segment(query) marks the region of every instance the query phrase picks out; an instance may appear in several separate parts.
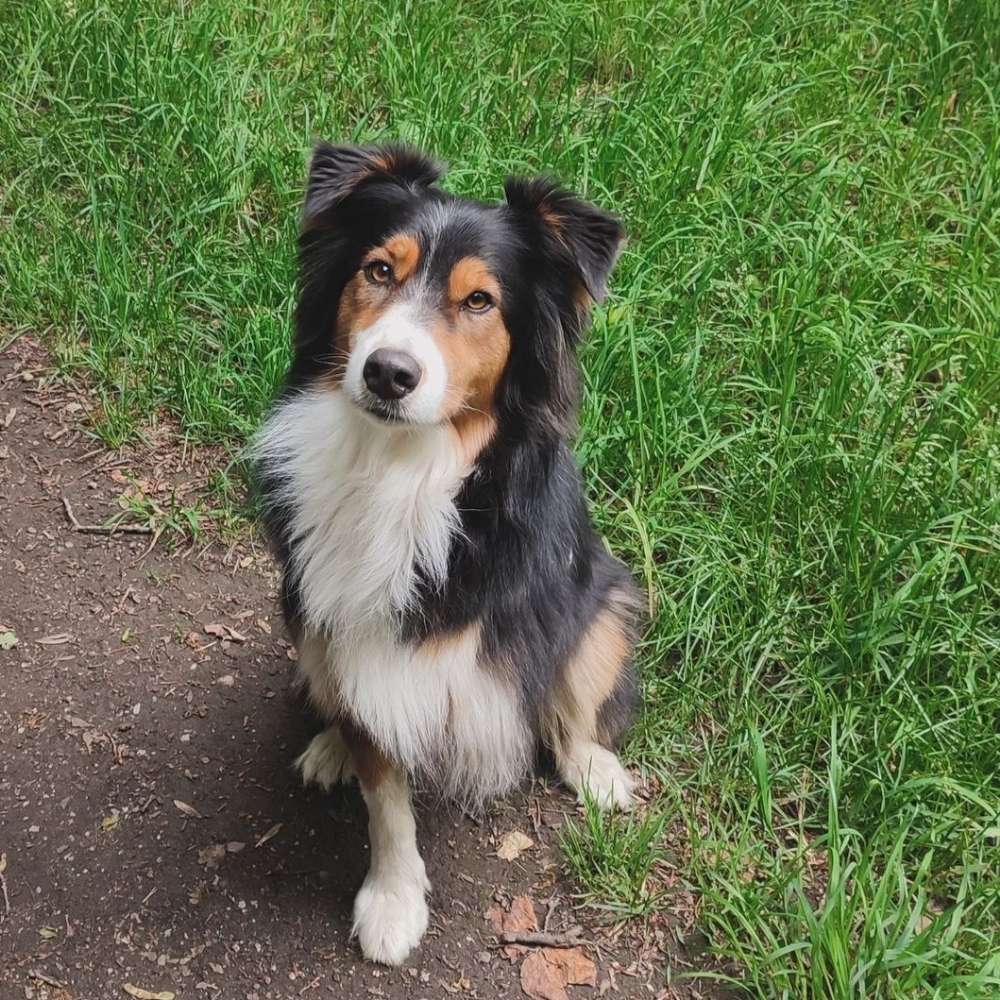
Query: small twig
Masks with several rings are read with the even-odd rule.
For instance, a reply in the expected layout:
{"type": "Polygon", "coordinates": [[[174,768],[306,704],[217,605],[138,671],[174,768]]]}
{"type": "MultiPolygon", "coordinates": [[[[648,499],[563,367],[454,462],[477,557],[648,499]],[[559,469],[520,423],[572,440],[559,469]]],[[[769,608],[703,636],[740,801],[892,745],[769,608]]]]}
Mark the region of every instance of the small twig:
{"type": "MultiPolygon", "coordinates": [[[[105,446],[101,446],[87,452],[78,458],[73,460],[78,464],[88,461],[93,458],[106,453],[107,450],[105,446]]],[[[76,478],[81,478],[87,473],[85,472],[76,478]]]]}
{"type": "Polygon", "coordinates": [[[5,916],[9,915],[11,910],[5,873],[7,862],[6,853],[0,853],[0,890],[4,902],[5,916]]]}
{"type": "Polygon", "coordinates": [[[292,870],[292,871],[277,869],[270,870],[264,873],[266,877],[279,877],[284,878],[303,877],[321,874],[326,869],[317,868],[312,869],[292,870]]]}
{"type": "Polygon", "coordinates": [[[65,984],[54,978],[38,970],[33,970],[28,973],[30,977],[44,984],[57,989],[63,989],[65,984]]]}
{"type": "Polygon", "coordinates": [[[499,935],[500,945],[508,945],[515,944],[531,946],[562,948],[568,948],[587,943],[581,936],[583,932],[583,927],[577,925],[561,933],[535,932],[504,932],[499,935]]]}
{"type": "Polygon", "coordinates": [[[62,502],[69,522],[73,530],[82,533],[113,535],[121,533],[126,533],[150,535],[154,533],[154,529],[149,525],[116,524],[112,526],[81,524],[76,518],[68,498],[62,496],[62,502]]]}
{"type": "MultiPolygon", "coordinates": [[[[105,457],[93,466],[76,476],[76,481],[114,468],[129,465],[129,460],[117,458],[113,455],[109,457],[105,457]]],[[[107,450],[104,448],[100,448],[94,453],[100,453],[107,450]]]]}

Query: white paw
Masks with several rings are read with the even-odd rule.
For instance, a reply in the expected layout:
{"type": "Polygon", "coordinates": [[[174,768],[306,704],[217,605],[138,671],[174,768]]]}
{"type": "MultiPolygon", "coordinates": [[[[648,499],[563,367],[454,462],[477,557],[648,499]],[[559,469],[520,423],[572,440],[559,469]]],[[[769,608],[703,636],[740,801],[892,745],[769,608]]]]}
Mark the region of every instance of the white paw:
{"type": "Polygon", "coordinates": [[[388,965],[400,965],[419,943],[427,929],[429,914],[424,893],[430,888],[421,864],[418,878],[397,875],[377,877],[370,872],[356,897],[354,905],[354,920],[352,934],[358,937],[363,954],[369,960],[388,965]]]}
{"type": "Polygon", "coordinates": [[[331,726],[313,738],[305,751],[295,760],[294,765],[301,773],[304,784],[315,783],[327,792],[336,784],[349,781],[354,774],[349,751],[337,726],[331,726]]]}
{"type": "Polygon", "coordinates": [[[590,744],[577,750],[564,764],[563,775],[568,784],[576,790],[579,801],[584,802],[588,796],[602,811],[615,808],[627,812],[636,804],[633,795],[634,783],[614,753],[596,744],[590,744]]]}

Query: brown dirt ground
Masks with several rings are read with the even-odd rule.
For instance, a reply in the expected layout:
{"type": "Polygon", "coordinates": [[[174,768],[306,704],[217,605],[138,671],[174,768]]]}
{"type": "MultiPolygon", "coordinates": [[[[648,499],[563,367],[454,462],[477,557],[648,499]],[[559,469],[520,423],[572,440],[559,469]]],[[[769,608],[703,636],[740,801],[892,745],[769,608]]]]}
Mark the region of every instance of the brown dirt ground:
{"type": "Polygon", "coordinates": [[[152,442],[126,453],[107,453],[84,429],[92,401],[85,388],[54,380],[40,346],[22,337],[0,357],[0,631],[13,630],[19,643],[0,653],[0,850],[7,856],[0,901],[0,997],[70,1000],[124,997],[123,984],[194,997],[270,1000],[313,997],[520,997],[519,964],[502,955],[485,912],[527,893],[554,932],[583,920],[597,969],[596,987],[570,986],[569,997],[697,997],[698,991],[665,984],[685,967],[666,924],[597,925],[593,911],[578,911],[561,870],[557,830],[573,803],[566,793],[540,782],[478,821],[435,807],[420,811],[420,839],[433,886],[432,925],[423,945],[400,970],[365,964],[349,935],[350,905],[368,864],[364,810],[354,786],[327,796],[301,787],[289,765],[308,737],[291,685],[293,658],[275,609],[275,569],[253,538],[227,547],[217,540],[196,550],[140,535],[99,536],[73,531],[62,504],[67,497],[80,523],[101,523],[119,511],[123,469],[166,483],[196,486],[220,459],[211,453],[185,454],[165,427],[151,432],[152,442]],[[535,845],[513,863],[496,857],[498,839],[514,828],[528,833],[535,845]],[[235,641],[206,633],[204,626],[222,624],[239,633],[235,641]],[[242,849],[205,851],[227,843],[242,849]]]}

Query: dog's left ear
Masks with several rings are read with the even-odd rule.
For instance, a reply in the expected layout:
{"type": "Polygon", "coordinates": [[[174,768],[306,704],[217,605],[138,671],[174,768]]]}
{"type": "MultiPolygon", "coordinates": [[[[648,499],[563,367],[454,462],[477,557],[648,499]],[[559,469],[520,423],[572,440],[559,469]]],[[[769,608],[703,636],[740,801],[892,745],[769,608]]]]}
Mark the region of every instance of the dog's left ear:
{"type": "Polygon", "coordinates": [[[364,184],[379,179],[390,181],[402,187],[416,188],[430,186],[444,173],[444,166],[419,151],[403,145],[366,146],[334,146],[321,141],[315,148],[311,159],[302,216],[302,228],[306,230],[326,223],[335,209],[364,184]]]}
{"type": "Polygon", "coordinates": [[[567,254],[587,293],[598,303],[606,297],[608,279],[625,241],[625,230],[616,217],[560,188],[551,178],[543,176],[529,179],[508,178],[505,184],[505,194],[508,205],[517,211],[528,213],[541,225],[553,243],[567,254]]]}

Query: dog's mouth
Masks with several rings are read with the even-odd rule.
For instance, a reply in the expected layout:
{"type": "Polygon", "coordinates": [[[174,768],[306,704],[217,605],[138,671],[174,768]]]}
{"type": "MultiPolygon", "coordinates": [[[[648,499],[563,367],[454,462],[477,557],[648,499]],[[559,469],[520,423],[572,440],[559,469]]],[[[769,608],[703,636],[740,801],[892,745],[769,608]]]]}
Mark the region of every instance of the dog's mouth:
{"type": "Polygon", "coordinates": [[[383,400],[367,392],[363,398],[353,400],[361,411],[381,424],[394,425],[406,424],[411,422],[406,415],[403,407],[399,402],[383,400]]]}

